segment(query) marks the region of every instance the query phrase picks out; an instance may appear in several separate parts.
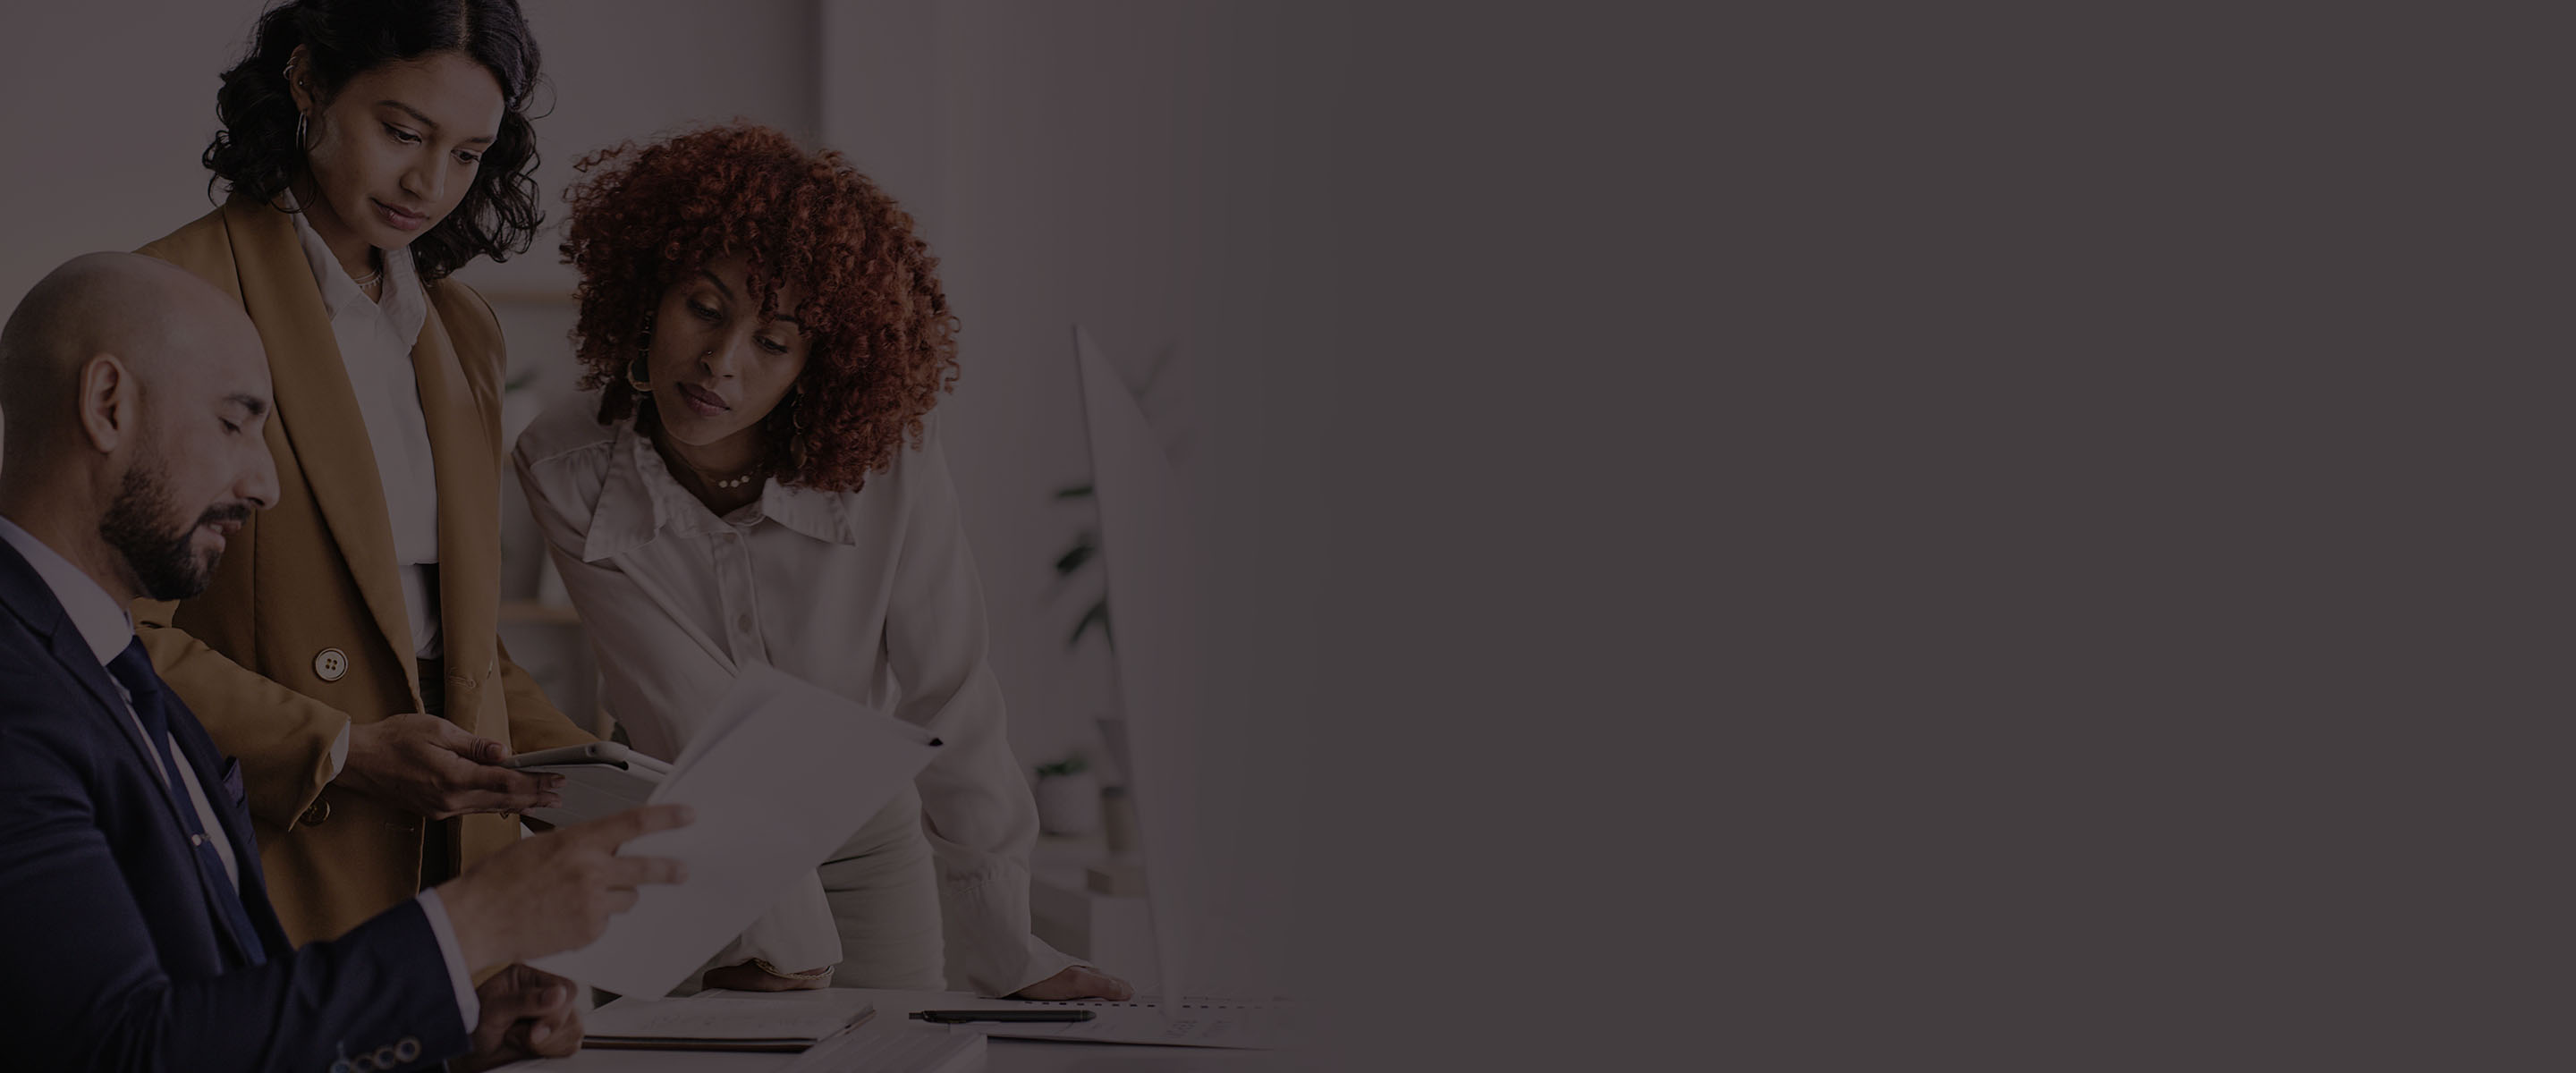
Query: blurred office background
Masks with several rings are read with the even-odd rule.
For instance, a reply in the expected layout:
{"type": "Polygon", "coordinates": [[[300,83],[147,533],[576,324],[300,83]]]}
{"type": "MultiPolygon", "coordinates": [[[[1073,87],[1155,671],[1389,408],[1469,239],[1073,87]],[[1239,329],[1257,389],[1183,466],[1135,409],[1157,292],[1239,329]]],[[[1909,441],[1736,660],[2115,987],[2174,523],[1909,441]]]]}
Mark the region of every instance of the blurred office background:
{"type": "MultiPolygon", "coordinates": [[[[1245,219],[1277,219],[1279,199],[1261,183],[1227,185],[1214,171],[1240,167],[1260,125],[1236,51],[1258,48],[1259,21],[1175,0],[1074,5],[805,0],[525,0],[545,64],[535,108],[548,232],[523,256],[460,271],[499,311],[511,350],[508,435],[573,389],[571,271],[557,260],[563,193],[577,159],[607,145],[738,117],[779,127],[811,145],[840,149],[915,215],[961,318],[961,383],[937,411],[992,622],[991,662],[1009,700],[1011,740],[1027,771],[1080,756],[1111,786],[1096,719],[1116,712],[1111,655],[1101,631],[1074,632],[1105,584],[1096,566],[1065,572],[1058,565],[1097,523],[1091,501],[1057,493],[1089,481],[1071,332],[1081,324],[1136,391],[1187,480],[1230,435],[1258,435],[1260,419],[1212,429],[1194,416],[1191,385],[1222,334],[1263,319],[1259,282],[1216,278],[1208,269],[1219,244],[1246,241],[1245,219]]],[[[11,207],[0,255],[0,303],[13,304],[49,267],[86,250],[135,248],[212,208],[199,155],[216,129],[212,103],[221,71],[237,60],[265,0],[45,5],[15,10],[0,72],[11,167],[0,171],[0,204],[11,207]]],[[[549,601],[540,542],[513,481],[505,480],[505,642],[576,719],[596,715],[594,669],[576,617],[549,601]]],[[[1104,851],[1096,822],[1080,837],[1050,838],[1039,863],[1067,868],[1104,851]]],[[[1250,674],[1234,686],[1274,704],[1295,691],[1250,674]]],[[[1120,916],[1100,929],[1141,929],[1141,905],[1120,916]]],[[[1091,913],[1088,897],[1058,901],[1057,916],[1091,913]]],[[[1268,575],[1293,592],[1299,568],[1289,561],[1268,575]]],[[[1296,478],[1238,469],[1240,478],[1276,484],[1296,478]]]]}

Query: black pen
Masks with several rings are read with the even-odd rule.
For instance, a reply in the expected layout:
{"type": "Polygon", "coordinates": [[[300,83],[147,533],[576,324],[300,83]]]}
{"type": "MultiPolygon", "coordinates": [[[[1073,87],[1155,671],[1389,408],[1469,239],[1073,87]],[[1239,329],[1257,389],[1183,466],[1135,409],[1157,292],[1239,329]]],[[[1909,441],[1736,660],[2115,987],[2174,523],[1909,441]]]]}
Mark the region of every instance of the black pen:
{"type": "Polygon", "coordinates": [[[911,1019],[943,1024],[958,1024],[982,1021],[993,1022],[1079,1022],[1095,1019],[1094,1012],[1087,1009],[1046,1009],[937,1010],[919,1011],[910,1014],[911,1019]]]}

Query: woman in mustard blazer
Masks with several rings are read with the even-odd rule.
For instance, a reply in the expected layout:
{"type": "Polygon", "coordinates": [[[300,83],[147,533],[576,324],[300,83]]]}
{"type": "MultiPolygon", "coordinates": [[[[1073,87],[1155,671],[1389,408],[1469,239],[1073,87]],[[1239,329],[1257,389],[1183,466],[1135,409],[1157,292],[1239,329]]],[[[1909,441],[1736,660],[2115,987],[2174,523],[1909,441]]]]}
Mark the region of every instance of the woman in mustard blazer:
{"type": "Polygon", "coordinates": [[[539,55],[513,0],[292,0],[261,17],[247,58],[225,74],[217,102],[223,128],[203,158],[230,195],[216,210],[144,248],[236,295],[258,328],[271,362],[277,407],[264,432],[279,473],[279,503],[249,518],[204,594],[176,605],[137,603],[137,626],[158,668],[240,767],[275,907],[295,943],[332,938],[518,837],[517,810],[553,803],[550,781],[493,765],[506,753],[589,741],[509,659],[497,640],[503,342],[489,305],[447,274],[470,259],[525,251],[535,227],[532,130],[522,113],[539,55]]]}

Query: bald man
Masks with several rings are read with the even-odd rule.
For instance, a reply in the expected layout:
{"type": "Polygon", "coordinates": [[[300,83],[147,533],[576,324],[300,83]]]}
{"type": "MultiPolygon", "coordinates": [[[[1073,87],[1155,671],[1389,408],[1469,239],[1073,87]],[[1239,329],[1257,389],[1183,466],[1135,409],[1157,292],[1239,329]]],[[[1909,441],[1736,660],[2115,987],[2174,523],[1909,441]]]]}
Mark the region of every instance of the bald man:
{"type": "Polygon", "coordinates": [[[125,610],[134,599],[181,600],[206,587],[230,533],[277,496],[277,479],[260,430],[272,404],[268,367],[256,331],[234,302],[183,270],[139,255],[91,254],[60,267],[30,291],[0,330],[0,770],[0,1045],[13,1068],[104,1070],[392,1070],[433,1067],[452,1057],[468,1070],[577,1047],[581,1031],[566,982],[514,963],[590,943],[644,882],[677,882],[676,861],[615,855],[624,840],[686,822],[685,809],[648,808],[517,843],[334,940],[292,948],[267,900],[238,771],[152,669],[125,610]],[[471,970],[508,965],[476,988],[471,970]]]}

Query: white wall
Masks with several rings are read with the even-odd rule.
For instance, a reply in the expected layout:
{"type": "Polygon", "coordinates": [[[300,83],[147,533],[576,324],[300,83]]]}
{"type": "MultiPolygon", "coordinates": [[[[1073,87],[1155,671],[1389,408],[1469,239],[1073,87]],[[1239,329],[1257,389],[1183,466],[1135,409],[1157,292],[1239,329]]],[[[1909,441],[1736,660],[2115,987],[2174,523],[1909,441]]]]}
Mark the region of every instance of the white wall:
{"type": "Polygon", "coordinates": [[[52,267],[82,252],[138,247],[213,209],[198,158],[217,129],[213,105],[221,71],[238,59],[261,4],[253,0],[144,3],[110,2],[12,6],[0,46],[0,128],[10,166],[0,170],[0,205],[8,206],[0,234],[0,302],[9,308],[52,267]]]}

